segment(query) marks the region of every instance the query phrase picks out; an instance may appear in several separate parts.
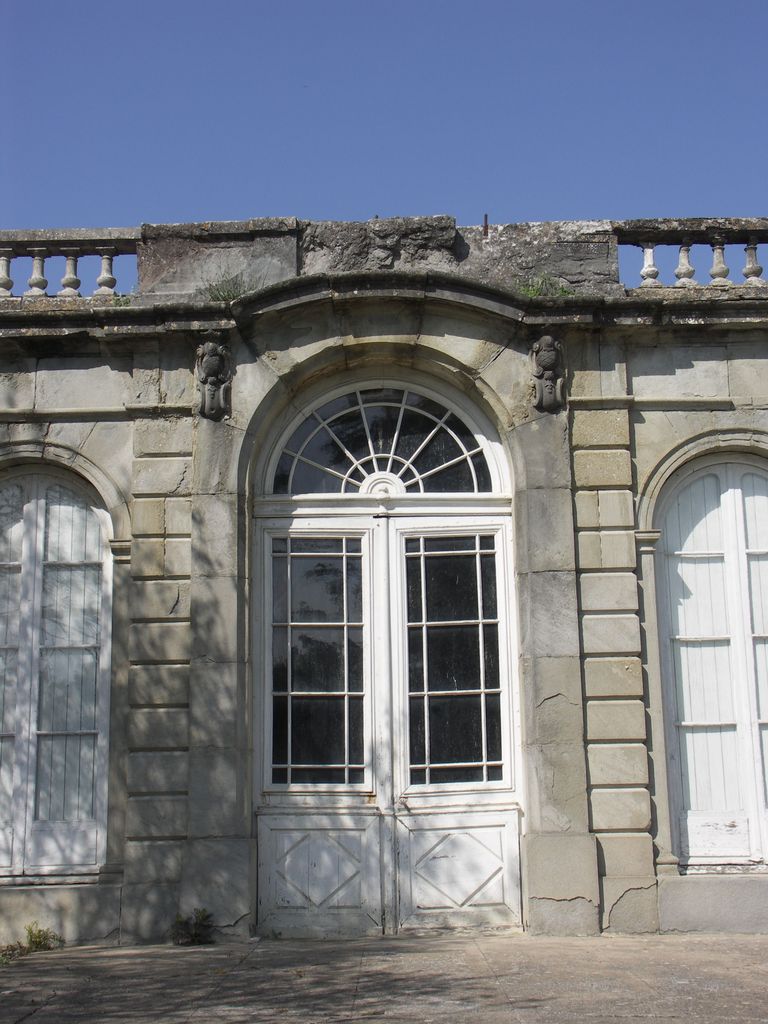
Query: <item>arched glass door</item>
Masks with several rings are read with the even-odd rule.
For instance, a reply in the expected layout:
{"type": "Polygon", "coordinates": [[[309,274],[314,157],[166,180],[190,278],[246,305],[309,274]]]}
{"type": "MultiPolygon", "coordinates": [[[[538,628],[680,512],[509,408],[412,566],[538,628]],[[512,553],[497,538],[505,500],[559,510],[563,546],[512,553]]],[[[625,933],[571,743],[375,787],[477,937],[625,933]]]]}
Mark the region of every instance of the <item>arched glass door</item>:
{"type": "Polygon", "coordinates": [[[398,388],[357,390],[325,403],[296,425],[277,459],[273,491],[291,496],[291,515],[278,515],[280,499],[265,504],[259,532],[264,584],[261,640],[263,757],[259,775],[259,923],[264,930],[284,934],[350,934],[430,926],[519,923],[518,818],[514,748],[508,525],[500,503],[493,497],[488,445],[457,414],[427,395],[398,388]]]}

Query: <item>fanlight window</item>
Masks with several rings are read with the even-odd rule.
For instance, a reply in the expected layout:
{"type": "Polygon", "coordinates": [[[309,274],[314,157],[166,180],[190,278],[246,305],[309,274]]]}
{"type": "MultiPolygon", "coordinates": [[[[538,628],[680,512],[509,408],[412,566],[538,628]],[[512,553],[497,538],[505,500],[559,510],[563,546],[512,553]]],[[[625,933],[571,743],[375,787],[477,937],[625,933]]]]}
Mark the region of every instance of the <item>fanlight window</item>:
{"type": "Polygon", "coordinates": [[[356,390],[324,404],[310,414],[294,431],[281,453],[274,479],[274,493],[373,493],[380,487],[395,493],[489,492],[492,488],[488,463],[475,435],[457,415],[434,400],[412,391],[392,388],[356,390]]]}

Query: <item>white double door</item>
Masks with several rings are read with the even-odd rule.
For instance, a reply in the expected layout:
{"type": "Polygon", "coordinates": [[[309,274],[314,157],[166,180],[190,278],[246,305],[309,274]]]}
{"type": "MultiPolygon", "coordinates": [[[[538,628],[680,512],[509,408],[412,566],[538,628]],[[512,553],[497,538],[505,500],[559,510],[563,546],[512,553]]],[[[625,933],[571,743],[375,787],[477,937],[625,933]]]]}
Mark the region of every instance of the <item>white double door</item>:
{"type": "Polygon", "coordinates": [[[258,923],[261,933],[296,936],[355,935],[434,926],[519,926],[519,807],[516,772],[508,540],[503,518],[469,512],[446,516],[398,515],[384,510],[364,515],[263,520],[258,562],[263,568],[261,647],[262,700],[256,716],[263,753],[257,771],[258,923]]]}

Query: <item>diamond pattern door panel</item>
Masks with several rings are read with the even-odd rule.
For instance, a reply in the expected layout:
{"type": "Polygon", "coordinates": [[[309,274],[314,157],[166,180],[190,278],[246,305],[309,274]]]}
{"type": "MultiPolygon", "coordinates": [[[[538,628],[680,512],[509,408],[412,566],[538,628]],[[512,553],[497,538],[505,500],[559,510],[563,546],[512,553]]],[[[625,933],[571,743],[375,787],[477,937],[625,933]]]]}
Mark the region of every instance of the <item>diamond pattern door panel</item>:
{"type": "Polygon", "coordinates": [[[380,887],[378,883],[379,863],[379,822],[376,816],[333,814],[323,815],[261,815],[259,821],[259,889],[260,921],[278,935],[306,935],[363,934],[381,930],[380,887]]]}
{"type": "Polygon", "coordinates": [[[518,820],[515,812],[488,813],[475,814],[402,816],[398,822],[398,857],[400,892],[400,927],[446,926],[466,924],[519,925],[519,875],[517,841],[518,820]]]}

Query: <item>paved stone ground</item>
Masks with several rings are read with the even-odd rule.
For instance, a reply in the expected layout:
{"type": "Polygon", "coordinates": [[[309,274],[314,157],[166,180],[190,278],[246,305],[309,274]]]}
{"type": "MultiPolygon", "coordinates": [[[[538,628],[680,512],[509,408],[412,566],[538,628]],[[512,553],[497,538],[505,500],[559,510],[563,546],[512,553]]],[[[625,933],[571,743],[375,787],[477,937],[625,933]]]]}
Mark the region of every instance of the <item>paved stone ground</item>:
{"type": "Polygon", "coordinates": [[[523,936],[474,935],[464,936],[336,941],[267,941],[186,949],[170,947],[84,948],[32,955],[0,970],[0,1022],[10,1024],[124,1024],[205,1024],[209,1022],[307,1024],[354,1022],[482,1024],[558,1024],[575,1021],[598,1024],[610,1021],[768,1022],[768,936],[658,936],[638,938],[554,939],[523,936]]]}

